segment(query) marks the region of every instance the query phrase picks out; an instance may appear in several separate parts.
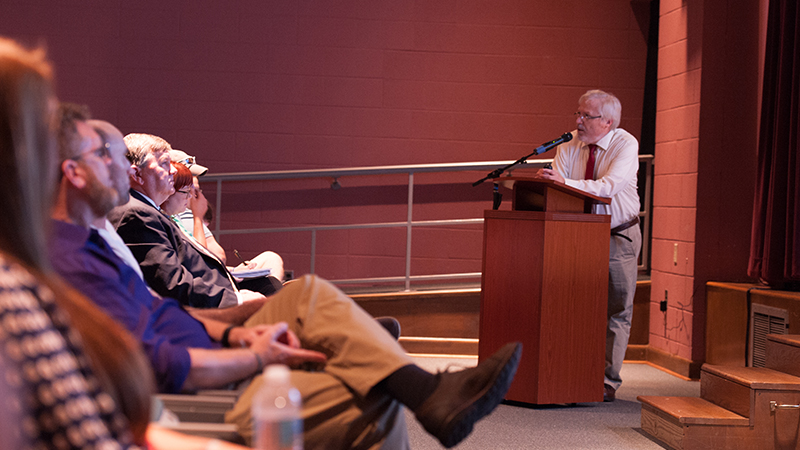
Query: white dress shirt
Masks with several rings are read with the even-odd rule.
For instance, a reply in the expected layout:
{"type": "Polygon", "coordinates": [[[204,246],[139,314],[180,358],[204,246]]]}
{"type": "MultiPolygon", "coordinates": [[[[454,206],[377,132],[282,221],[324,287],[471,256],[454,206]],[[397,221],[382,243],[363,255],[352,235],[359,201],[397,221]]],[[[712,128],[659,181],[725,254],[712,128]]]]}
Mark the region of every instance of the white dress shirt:
{"type": "Polygon", "coordinates": [[[114,253],[124,262],[136,271],[139,276],[143,279],[143,274],[138,262],[130,250],[122,239],[118,234],[112,224],[105,218],[104,228],[96,228],[101,237],[104,239],[114,253]]]}
{"type": "MultiPolygon", "coordinates": [[[[563,176],[567,185],[600,197],[611,198],[611,205],[594,205],[593,212],[597,214],[611,214],[611,229],[628,221],[639,215],[640,203],[638,192],[637,176],[639,167],[638,154],[638,140],[626,131],[619,128],[610,131],[598,141],[595,157],[595,180],[584,180],[589,151],[588,144],[576,138],[576,139],[558,146],[552,167],[563,176]]],[[[572,131],[573,135],[577,136],[577,131],[572,131]]]]}

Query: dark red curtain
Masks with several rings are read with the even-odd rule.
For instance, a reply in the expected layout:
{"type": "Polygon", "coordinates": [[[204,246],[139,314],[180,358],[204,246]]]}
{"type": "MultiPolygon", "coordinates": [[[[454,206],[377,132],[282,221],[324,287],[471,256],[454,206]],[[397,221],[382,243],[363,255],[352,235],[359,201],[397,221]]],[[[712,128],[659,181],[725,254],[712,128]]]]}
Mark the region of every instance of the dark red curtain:
{"type": "Polygon", "coordinates": [[[800,168],[798,157],[800,121],[800,32],[800,10],[796,0],[770,0],[769,6],[761,122],[758,152],[758,178],[756,186],[750,256],[748,274],[764,281],[774,287],[784,289],[796,289],[800,287],[800,193],[798,179],[800,168]]]}

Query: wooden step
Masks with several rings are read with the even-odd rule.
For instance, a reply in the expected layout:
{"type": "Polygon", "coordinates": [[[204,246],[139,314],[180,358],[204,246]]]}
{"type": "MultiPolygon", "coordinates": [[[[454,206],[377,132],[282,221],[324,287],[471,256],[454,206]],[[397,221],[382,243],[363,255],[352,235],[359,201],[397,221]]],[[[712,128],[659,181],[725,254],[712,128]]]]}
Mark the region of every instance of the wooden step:
{"type": "Polygon", "coordinates": [[[704,364],[701,371],[729,379],[735,382],[749,387],[753,389],[790,390],[795,390],[800,391],[800,378],[792,375],[766,368],[738,367],[704,364]]]}
{"type": "MultiPolygon", "coordinates": [[[[477,356],[480,318],[480,288],[452,288],[435,290],[419,290],[407,292],[383,292],[345,291],[360,306],[373,316],[393,316],[400,322],[402,335],[400,343],[408,353],[422,353],[477,356]]],[[[647,360],[649,332],[650,280],[638,280],[634,301],[633,323],[630,332],[629,347],[626,353],[626,360],[647,360]]],[[[680,368],[664,365],[668,369],[681,373],[680,368]]]]}
{"type": "Polygon", "coordinates": [[[715,448],[749,448],[733,446],[736,442],[749,442],[751,433],[748,418],[742,416],[718,406],[706,400],[695,397],[672,397],[640,396],[637,398],[642,404],[641,425],[643,430],[653,437],[672,448],[681,450],[715,448]]]}
{"type": "Polygon", "coordinates": [[[783,335],[767,334],[766,351],[766,367],[781,372],[800,377],[800,335],[783,335]]]}
{"type": "Polygon", "coordinates": [[[701,381],[701,398],[742,416],[752,418],[756,396],[756,391],[800,391],[800,378],[767,368],[758,368],[707,365],[702,366],[701,381]]]}

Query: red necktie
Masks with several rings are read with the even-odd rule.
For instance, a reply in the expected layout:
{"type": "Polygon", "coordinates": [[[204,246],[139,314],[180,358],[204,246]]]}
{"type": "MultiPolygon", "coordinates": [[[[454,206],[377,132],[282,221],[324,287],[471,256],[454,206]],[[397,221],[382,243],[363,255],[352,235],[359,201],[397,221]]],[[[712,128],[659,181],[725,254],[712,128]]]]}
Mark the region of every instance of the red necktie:
{"type": "Polygon", "coordinates": [[[584,179],[594,180],[595,153],[597,146],[596,144],[589,144],[589,155],[586,167],[585,175],[584,179]]]}

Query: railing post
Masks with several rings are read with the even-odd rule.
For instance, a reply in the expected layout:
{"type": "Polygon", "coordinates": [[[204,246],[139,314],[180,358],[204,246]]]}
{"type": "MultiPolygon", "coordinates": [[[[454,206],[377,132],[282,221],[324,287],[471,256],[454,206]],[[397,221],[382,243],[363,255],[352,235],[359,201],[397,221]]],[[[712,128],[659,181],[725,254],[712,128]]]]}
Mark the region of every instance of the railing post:
{"type": "Polygon", "coordinates": [[[414,181],[414,173],[409,171],[408,194],[407,219],[407,235],[406,256],[405,279],[405,291],[410,291],[411,269],[412,222],[413,218],[413,203],[414,181]]]}
{"type": "MultiPolygon", "coordinates": [[[[217,187],[215,207],[214,215],[215,227],[215,232],[219,233],[221,225],[221,211],[222,179],[217,179],[217,187]]],[[[215,239],[219,240],[220,236],[216,234],[215,239]]]]}
{"type": "Polygon", "coordinates": [[[310,263],[310,269],[309,273],[314,275],[315,271],[315,261],[316,245],[317,229],[313,229],[311,232],[311,240],[310,263]]]}

